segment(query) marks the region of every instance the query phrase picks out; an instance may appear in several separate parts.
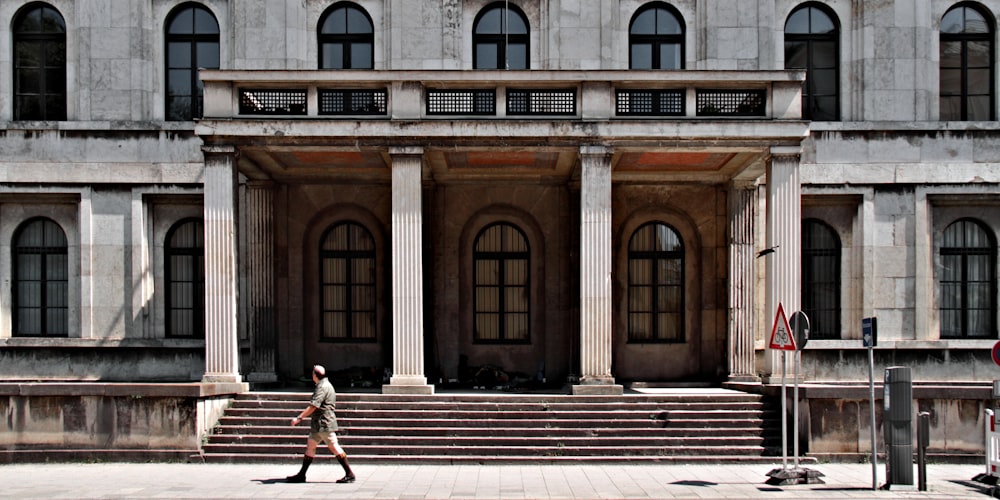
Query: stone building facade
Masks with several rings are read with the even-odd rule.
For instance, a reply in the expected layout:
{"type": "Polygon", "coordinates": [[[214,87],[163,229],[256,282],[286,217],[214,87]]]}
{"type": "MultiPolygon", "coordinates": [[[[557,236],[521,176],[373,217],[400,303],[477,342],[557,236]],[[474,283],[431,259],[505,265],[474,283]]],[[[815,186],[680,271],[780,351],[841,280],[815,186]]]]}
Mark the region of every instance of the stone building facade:
{"type": "Polygon", "coordinates": [[[876,367],[911,366],[921,408],[934,410],[939,448],[973,450],[995,369],[989,351],[997,339],[997,235],[1000,230],[1000,128],[997,124],[997,2],[901,1],[575,0],[318,1],[18,0],[0,3],[0,368],[12,430],[9,446],[47,444],[46,429],[74,420],[64,409],[49,421],[30,410],[72,397],[75,415],[116,414],[118,431],[80,424],[76,435],[130,444],[135,394],[157,395],[144,411],[186,415],[180,424],[142,432],[190,447],[230,395],[254,385],[296,381],[313,364],[387,374],[383,392],[428,393],[483,366],[500,367],[512,376],[569,384],[574,393],[616,393],[634,382],[729,384],[766,390],[780,376],[780,355],[768,347],[775,310],[804,311],[812,318],[812,335],[802,355],[805,419],[813,452],[858,451],[866,431],[830,422],[834,412],[866,420],[867,350],[861,345],[861,318],[878,317],[876,367]]]}

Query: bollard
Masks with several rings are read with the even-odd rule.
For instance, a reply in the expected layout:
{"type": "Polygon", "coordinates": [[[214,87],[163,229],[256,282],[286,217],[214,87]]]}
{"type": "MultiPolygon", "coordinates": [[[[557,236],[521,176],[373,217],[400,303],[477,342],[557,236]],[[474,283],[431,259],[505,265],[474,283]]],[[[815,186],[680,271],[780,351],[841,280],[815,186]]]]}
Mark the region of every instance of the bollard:
{"type": "Polygon", "coordinates": [[[926,450],[929,444],[929,425],[930,413],[925,411],[918,414],[918,431],[917,435],[918,455],[918,491],[927,491],[926,464],[926,450]]]}

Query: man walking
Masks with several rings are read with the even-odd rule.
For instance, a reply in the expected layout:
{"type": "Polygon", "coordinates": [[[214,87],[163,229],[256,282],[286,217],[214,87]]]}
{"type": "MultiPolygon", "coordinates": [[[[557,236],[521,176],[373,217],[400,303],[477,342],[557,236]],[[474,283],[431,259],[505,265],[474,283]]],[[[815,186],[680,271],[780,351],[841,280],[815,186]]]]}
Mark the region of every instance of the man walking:
{"type": "Polygon", "coordinates": [[[289,483],[303,483],[306,479],[306,472],[313,460],[319,443],[325,443],[338,460],[345,472],[345,476],[336,483],[351,483],[355,481],[355,476],[348,462],[346,452],[340,447],[335,432],[339,429],[334,411],[336,395],[333,387],[326,376],[325,369],[322,365],[314,365],[312,373],[312,379],[316,385],[309,406],[302,411],[299,415],[291,420],[291,425],[296,426],[305,418],[315,414],[311,420],[311,426],[303,461],[300,471],[296,474],[286,478],[289,483]]]}

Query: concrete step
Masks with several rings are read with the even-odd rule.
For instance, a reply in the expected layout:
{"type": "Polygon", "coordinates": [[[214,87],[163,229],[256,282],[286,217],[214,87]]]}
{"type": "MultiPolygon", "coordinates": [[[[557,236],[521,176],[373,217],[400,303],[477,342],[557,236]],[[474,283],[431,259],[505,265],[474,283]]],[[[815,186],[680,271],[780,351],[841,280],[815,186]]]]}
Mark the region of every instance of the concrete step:
{"type": "MultiPolygon", "coordinates": [[[[449,463],[551,461],[570,457],[591,461],[613,461],[626,457],[633,461],[737,461],[777,455],[780,442],[779,415],[757,395],[731,392],[677,396],[594,396],[470,394],[426,395],[338,394],[338,435],[354,461],[366,457],[407,461],[445,461],[449,463]]],[[[288,422],[307,405],[310,393],[258,392],[241,395],[227,410],[201,450],[198,460],[223,462],[290,461],[300,458],[309,423],[292,428],[288,422]]]]}

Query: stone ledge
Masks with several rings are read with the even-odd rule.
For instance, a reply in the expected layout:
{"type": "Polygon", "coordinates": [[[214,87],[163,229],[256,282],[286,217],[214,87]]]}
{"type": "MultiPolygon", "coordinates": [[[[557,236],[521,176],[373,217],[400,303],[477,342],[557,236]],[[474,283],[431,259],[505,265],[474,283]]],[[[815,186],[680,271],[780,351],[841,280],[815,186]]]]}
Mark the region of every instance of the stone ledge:
{"type": "Polygon", "coordinates": [[[0,382],[0,396],[99,396],[122,397],[178,397],[201,398],[238,394],[249,391],[249,384],[243,382],[233,383],[138,383],[60,382],[0,382]]]}

